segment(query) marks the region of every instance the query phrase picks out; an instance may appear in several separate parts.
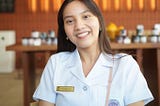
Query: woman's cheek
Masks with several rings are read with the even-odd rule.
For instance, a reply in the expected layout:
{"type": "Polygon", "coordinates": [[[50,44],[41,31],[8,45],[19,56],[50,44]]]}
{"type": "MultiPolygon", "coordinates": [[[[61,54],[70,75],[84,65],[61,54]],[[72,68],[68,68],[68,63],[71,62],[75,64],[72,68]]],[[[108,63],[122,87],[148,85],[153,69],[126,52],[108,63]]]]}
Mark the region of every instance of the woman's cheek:
{"type": "Polygon", "coordinates": [[[65,27],[65,32],[67,36],[70,36],[72,32],[72,29],[69,27],[65,27]]]}

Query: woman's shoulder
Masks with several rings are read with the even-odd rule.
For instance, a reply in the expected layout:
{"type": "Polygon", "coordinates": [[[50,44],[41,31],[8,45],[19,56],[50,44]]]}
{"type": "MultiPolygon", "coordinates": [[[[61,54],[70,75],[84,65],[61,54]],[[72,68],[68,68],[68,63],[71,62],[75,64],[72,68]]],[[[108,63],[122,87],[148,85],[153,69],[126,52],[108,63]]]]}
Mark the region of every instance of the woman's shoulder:
{"type": "Polygon", "coordinates": [[[123,53],[119,53],[115,55],[114,58],[115,62],[114,62],[116,67],[119,69],[122,69],[124,73],[125,72],[126,74],[133,73],[131,74],[135,73],[139,73],[140,71],[139,72],[140,68],[137,61],[136,60],[135,56],[129,54],[123,53]]]}
{"type": "Polygon", "coordinates": [[[118,59],[119,58],[120,59],[126,57],[124,58],[128,57],[126,58],[132,57],[132,56],[126,53],[117,53],[113,55],[113,57],[118,59]]]}
{"type": "Polygon", "coordinates": [[[114,55],[114,59],[115,61],[118,60],[116,61],[126,62],[126,65],[128,61],[130,63],[131,62],[135,62],[135,57],[134,59],[133,55],[125,53],[118,53],[114,55]]]}

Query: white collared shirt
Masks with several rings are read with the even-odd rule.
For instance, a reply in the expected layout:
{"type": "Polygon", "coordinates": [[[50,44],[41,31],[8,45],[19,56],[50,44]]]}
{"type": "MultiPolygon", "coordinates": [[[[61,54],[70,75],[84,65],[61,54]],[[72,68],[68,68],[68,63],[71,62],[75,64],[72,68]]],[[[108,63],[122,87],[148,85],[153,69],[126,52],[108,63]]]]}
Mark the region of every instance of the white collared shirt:
{"type": "Polygon", "coordinates": [[[114,64],[113,59],[111,55],[101,53],[97,61],[86,78],[83,72],[82,65],[79,54],[77,50],[73,52],[64,52],[52,55],[49,60],[44,70],[39,84],[33,96],[34,101],[39,99],[47,101],[56,104],[56,106],[105,106],[107,90],[108,80],[110,70],[113,66],[113,73],[112,77],[113,77],[110,94],[109,101],[109,106],[125,106],[131,103],[137,102],[143,100],[146,104],[154,99],[149,89],[146,81],[141,72],[137,63],[132,56],[124,54],[118,54],[114,56],[114,64]],[[74,91],[61,91],[57,90],[57,87],[63,87],[65,86],[69,87],[74,87],[74,91]]]}

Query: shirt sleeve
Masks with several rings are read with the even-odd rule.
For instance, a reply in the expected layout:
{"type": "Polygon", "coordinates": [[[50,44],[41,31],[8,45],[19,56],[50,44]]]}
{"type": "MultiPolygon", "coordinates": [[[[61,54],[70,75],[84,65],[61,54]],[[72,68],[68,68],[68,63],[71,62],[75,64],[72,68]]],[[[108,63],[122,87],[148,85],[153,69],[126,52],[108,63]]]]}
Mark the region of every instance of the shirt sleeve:
{"type": "Polygon", "coordinates": [[[140,70],[140,69],[137,63],[133,58],[134,57],[128,56],[127,55],[128,59],[125,61],[129,61],[125,64],[129,67],[125,70],[127,71],[126,78],[125,97],[124,95],[125,100],[125,104],[127,105],[135,102],[141,101],[143,100],[145,104],[146,104],[153,100],[153,97],[150,90],[149,89],[147,82],[145,78],[140,70]]]}
{"type": "Polygon", "coordinates": [[[50,58],[45,67],[41,77],[40,82],[38,86],[33,95],[33,99],[37,101],[39,100],[43,100],[51,103],[55,103],[56,95],[55,91],[54,90],[54,86],[53,82],[54,84],[53,80],[55,68],[54,69],[55,65],[55,61],[54,61],[55,59],[54,58],[50,58]]]}

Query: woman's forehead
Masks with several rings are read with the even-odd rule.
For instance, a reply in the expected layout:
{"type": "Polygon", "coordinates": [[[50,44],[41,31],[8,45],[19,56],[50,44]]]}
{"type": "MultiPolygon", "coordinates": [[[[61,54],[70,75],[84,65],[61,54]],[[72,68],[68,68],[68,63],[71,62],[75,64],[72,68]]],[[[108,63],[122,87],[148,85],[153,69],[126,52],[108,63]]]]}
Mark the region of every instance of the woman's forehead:
{"type": "Polygon", "coordinates": [[[66,15],[70,15],[78,13],[76,14],[80,13],[84,13],[82,12],[87,11],[89,10],[86,5],[82,2],[78,0],[77,0],[70,2],[65,8],[63,12],[64,17],[66,15]]]}

